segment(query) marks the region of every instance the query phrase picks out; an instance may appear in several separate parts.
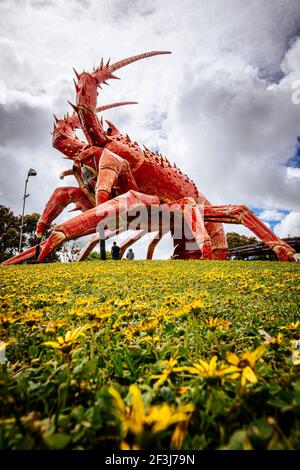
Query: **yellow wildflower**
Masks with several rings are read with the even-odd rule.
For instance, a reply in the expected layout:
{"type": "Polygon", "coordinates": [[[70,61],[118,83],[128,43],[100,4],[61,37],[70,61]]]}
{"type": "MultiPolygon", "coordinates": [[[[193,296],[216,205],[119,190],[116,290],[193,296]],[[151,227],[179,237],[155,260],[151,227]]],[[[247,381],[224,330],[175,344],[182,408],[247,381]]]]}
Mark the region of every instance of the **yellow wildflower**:
{"type": "Polygon", "coordinates": [[[187,394],[189,392],[190,388],[190,387],[183,386],[179,386],[178,391],[179,395],[182,395],[180,396],[187,394]]]}
{"type": "Polygon", "coordinates": [[[57,349],[63,353],[68,354],[69,354],[74,351],[73,347],[78,343],[78,338],[82,336],[85,336],[84,331],[89,328],[89,325],[85,325],[85,326],[74,329],[67,331],[64,337],[62,336],[57,337],[57,341],[49,341],[42,343],[46,346],[53,347],[51,348],[57,349]]]}
{"type": "Polygon", "coordinates": [[[0,352],[5,351],[6,347],[12,344],[15,344],[17,342],[16,338],[11,338],[10,340],[6,341],[0,341],[0,352]]]}
{"type": "Polygon", "coordinates": [[[58,328],[63,326],[66,324],[65,320],[51,320],[42,326],[46,327],[45,328],[45,332],[48,333],[55,333],[57,329],[58,328]]]}
{"type": "Polygon", "coordinates": [[[294,365],[300,365],[300,351],[298,350],[294,350],[292,353],[292,354],[291,358],[294,365]]]}
{"type": "Polygon", "coordinates": [[[191,366],[184,366],[180,368],[180,369],[207,379],[211,379],[215,378],[224,377],[227,375],[232,373],[232,367],[217,366],[217,357],[215,354],[208,363],[204,359],[199,359],[198,363],[195,363],[191,366]]]}
{"type": "Polygon", "coordinates": [[[248,362],[251,367],[254,368],[256,363],[260,357],[264,354],[265,350],[265,346],[263,345],[259,345],[255,350],[251,352],[247,352],[243,353],[242,358],[244,361],[248,362]]]}
{"type": "Polygon", "coordinates": [[[131,445],[124,441],[122,442],[121,442],[120,446],[120,450],[141,450],[139,446],[137,444],[133,444],[131,445]]]}
{"type": "Polygon", "coordinates": [[[268,344],[279,345],[281,344],[284,338],[284,334],[280,333],[275,337],[270,336],[265,330],[259,329],[258,331],[263,337],[265,339],[264,344],[268,344]]]}
{"type": "Polygon", "coordinates": [[[40,322],[41,321],[43,316],[42,312],[38,311],[31,310],[27,312],[23,320],[23,323],[27,324],[29,326],[35,326],[35,324],[40,322]]]}
{"type": "Polygon", "coordinates": [[[13,315],[12,314],[9,314],[5,315],[1,315],[0,319],[0,323],[4,328],[9,326],[12,325],[19,320],[19,317],[13,317],[13,315]]]}
{"type": "Polygon", "coordinates": [[[182,367],[175,367],[178,361],[177,362],[176,356],[177,358],[177,352],[175,355],[168,360],[164,360],[160,362],[160,363],[163,368],[163,370],[161,374],[154,374],[150,376],[150,378],[157,379],[159,379],[155,382],[154,386],[158,387],[159,386],[165,382],[173,372],[178,372],[182,370],[182,367]]]}
{"type": "Polygon", "coordinates": [[[141,330],[147,332],[151,332],[155,330],[155,329],[159,324],[159,323],[158,319],[154,317],[150,317],[150,318],[144,321],[141,326],[141,330]]]}
{"type": "Polygon", "coordinates": [[[214,330],[217,328],[219,328],[223,330],[228,330],[230,325],[231,325],[231,322],[227,320],[220,318],[222,319],[211,317],[205,320],[205,324],[208,329],[214,330]]]}
{"type": "MultiPolygon", "coordinates": [[[[146,430],[154,434],[162,431],[175,424],[186,422],[188,422],[194,409],[194,404],[188,404],[175,408],[165,403],[158,405],[151,406],[147,409],[145,409],[143,399],[140,391],[137,385],[134,384],[129,387],[130,401],[130,406],[126,405],[117,391],[112,386],[108,390],[112,397],[116,416],[121,420],[121,430],[123,438],[126,438],[128,431],[135,435],[139,435],[146,430]]],[[[122,443],[122,449],[129,445],[125,442],[122,443]]],[[[177,435],[176,442],[179,442],[179,437],[177,435]]]]}
{"type": "Polygon", "coordinates": [[[95,303],[99,301],[99,297],[97,296],[92,296],[92,295],[90,296],[80,297],[75,300],[75,304],[78,305],[94,304],[95,303]]]}
{"type": "Polygon", "coordinates": [[[197,310],[203,308],[205,305],[205,297],[208,295],[207,292],[204,292],[201,297],[193,301],[189,306],[191,311],[197,310]]]}
{"type": "Polygon", "coordinates": [[[164,402],[162,405],[151,406],[145,416],[145,424],[151,426],[154,433],[162,431],[167,428],[174,424],[187,421],[190,419],[190,415],[194,410],[195,406],[192,404],[181,405],[176,408],[174,408],[164,402]]]}
{"type": "Polygon", "coordinates": [[[153,336],[147,335],[140,338],[140,343],[143,344],[151,344],[160,340],[160,337],[156,335],[157,336],[153,336]]]}
{"type": "Polygon", "coordinates": [[[292,330],[296,330],[300,328],[300,320],[297,321],[281,327],[281,329],[292,330]]]}
{"type": "Polygon", "coordinates": [[[231,376],[233,380],[241,377],[241,386],[244,387],[248,382],[253,384],[257,383],[257,379],[256,375],[254,371],[255,365],[257,361],[263,354],[265,350],[264,345],[261,345],[252,352],[246,352],[242,354],[242,360],[235,354],[230,352],[226,354],[226,358],[227,362],[233,366],[231,376]]]}
{"type": "Polygon", "coordinates": [[[187,430],[188,426],[188,421],[184,421],[186,422],[181,422],[177,424],[174,430],[172,435],[171,442],[172,446],[178,449],[179,448],[180,448],[187,430]]]}

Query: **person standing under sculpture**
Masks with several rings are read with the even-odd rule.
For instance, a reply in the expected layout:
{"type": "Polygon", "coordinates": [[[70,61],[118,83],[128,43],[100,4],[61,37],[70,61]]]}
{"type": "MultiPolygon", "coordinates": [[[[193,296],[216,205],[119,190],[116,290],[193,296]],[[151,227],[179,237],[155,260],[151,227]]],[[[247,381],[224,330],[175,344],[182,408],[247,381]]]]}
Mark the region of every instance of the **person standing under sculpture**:
{"type": "Polygon", "coordinates": [[[112,259],[113,260],[119,260],[120,250],[120,248],[114,240],[113,245],[111,249],[112,259]]]}
{"type": "Polygon", "coordinates": [[[135,259],[134,258],[134,253],[132,249],[130,248],[126,255],[126,259],[131,260],[135,259]]]}

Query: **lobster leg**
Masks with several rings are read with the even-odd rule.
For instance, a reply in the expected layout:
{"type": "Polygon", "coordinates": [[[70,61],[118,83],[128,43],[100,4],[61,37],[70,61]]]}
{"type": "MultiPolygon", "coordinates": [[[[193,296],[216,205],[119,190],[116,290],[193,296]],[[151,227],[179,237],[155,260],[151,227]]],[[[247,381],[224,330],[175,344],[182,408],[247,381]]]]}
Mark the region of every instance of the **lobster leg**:
{"type": "Polygon", "coordinates": [[[257,218],[253,212],[248,209],[245,205],[230,205],[226,206],[204,206],[204,217],[206,221],[220,222],[225,223],[242,224],[248,228],[261,240],[274,251],[280,261],[295,261],[294,255],[295,251],[278,237],[261,221],[257,218]]]}
{"type": "Polygon", "coordinates": [[[145,230],[140,230],[136,233],[127,238],[120,246],[119,260],[120,258],[121,260],[126,250],[127,249],[137,241],[145,235],[146,235],[147,231],[145,230]]]}
{"type": "MultiPolygon", "coordinates": [[[[91,236],[91,237],[87,243],[83,248],[80,253],[77,259],[77,262],[84,261],[89,255],[95,247],[100,240],[100,237],[99,232],[95,234],[91,236]]],[[[106,240],[121,233],[121,232],[125,230],[125,228],[121,229],[118,229],[112,232],[113,231],[106,230],[104,235],[104,239],[106,240]]]]}
{"type": "Polygon", "coordinates": [[[80,252],[78,257],[77,260],[78,262],[83,261],[85,260],[96,246],[100,239],[99,234],[100,233],[95,233],[97,234],[92,235],[90,239],[89,239],[87,243],[80,252]]]}
{"type": "Polygon", "coordinates": [[[91,209],[78,216],[55,227],[54,230],[43,247],[39,257],[37,261],[42,261],[58,246],[62,243],[67,240],[78,238],[87,233],[91,233],[95,231],[99,223],[105,224],[109,219],[122,217],[126,212],[142,207],[159,206],[159,200],[157,196],[151,196],[131,190],[126,193],[119,196],[91,209]]]}
{"type": "MultiPolygon", "coordinates": [[[[1,263],[1,265],[5,266],[17,264],[20,264],[31,259],[35,259],[36,253],[37,245],[36,245],[23,252],[8,259],[1,263]]],[[[46,242],[46,241],[44,241],[39,245],[41,249],[46,242]]]]}
{"type": "Polygon", "coordinates": [[[193,257],[193,253],[196,251],[198,259],[201,255],[201,259],[212,259],[212,249],[211,240],[207,232],[201,212],[196,202],[193,198],[187,197],[168,205],[171,212],[175,212],[174,221],[174,226],[172,235],[175,240],[180,240],[180,250],[175,246],[174,254],[176,258],[181,258],[186,259],[193,257]],[[183,221],[183,228],[184,232],[178,236],[175,232],[183,221]],[[180,222],[176,221],[176,211],[180,216],[180,222]],[[189,252],[188,244],[193,245],[191,252],[190,254],[189,252]]]}
{"type": "Polygon", "coordinates": [[[104,149],[99,164],[99,171],[95,189],[96,199],[96,205],[101,204],[109,199],[113,188],[118,182],[123,186],[123,191],[134,190],[138,190],[137,185],[131,172],[129,163],[108,149],[104,149]]]}
{"type": "Polygon", "coordinates": [[[40,218],[37,224],[37,229],[36,229],[38,238],[42,237],[45,231],[50,225],[53,220],[62,212],[65,207],[71,203],[76,203],[76,210],[86,211],[92,207],[91,203],[80,188],[74,187],[62,187],[55,189],[48,202],[43,213],[40,218]]]}
{"type": "MultiPolygon", "coordinates": [[[[46,205],[45,209],[37,224],[37,235],[39,239],[42,237],[45,231],[50,225],[53,220],[60,214],[67,205],[73,202],[76,204],[76,209],[84,211],[92,207],[91,203],[80,188],[72,187],[63,187],[61,188],[56,188],[46,205]]],[[[3,262],[2,265],[20,264],[31,259],[35,259],[37,246],[35,246],[3,262]]],[[[46,242],[45,240],[38,246],[42,249],[46,242]]]]}
{"type": "MultiPolygon", "coordinates": [[[[41,252],[41,250],[44,246],[46,244],[47,240],[46,240],[37,245],[36,245],[21,253],[1,263],[1,265],[7,265],[20,264],[31,259],[35,258],[37,253],[36,252],[36,251],[38,247],[41,252]]],[[[92,234],[96,230],[92,229],[86,229],[80,236],[80,237],[92,234]]],[[[117,232],[120,233],[120,231],[117,232]]]]}
{"type": "Polygon", "coordinates": [[[215,222],[205,222],[205,226],[208,234],[211,240],[212,246],[212,259],[217,260],[226,260],[228,256],[228,247],[226,238],[224,230],[223,224],[215,222]]]}

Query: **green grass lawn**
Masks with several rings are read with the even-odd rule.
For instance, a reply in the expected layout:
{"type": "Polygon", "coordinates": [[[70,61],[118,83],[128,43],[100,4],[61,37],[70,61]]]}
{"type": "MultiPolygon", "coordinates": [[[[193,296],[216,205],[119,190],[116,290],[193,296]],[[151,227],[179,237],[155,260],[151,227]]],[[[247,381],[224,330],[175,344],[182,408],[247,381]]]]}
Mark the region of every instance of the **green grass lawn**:
{"type": "Polygon", "coordinates": [[[155,449],[300,449],[300,338],[299,283],[300,263],[255,262],[155,261],[113,262],[115,261],[32,265],[3,268],[1,272],[1,357],[6,356],[6,363],[0,366],[0,448],[5,449],[104,449],[155,449]]]}

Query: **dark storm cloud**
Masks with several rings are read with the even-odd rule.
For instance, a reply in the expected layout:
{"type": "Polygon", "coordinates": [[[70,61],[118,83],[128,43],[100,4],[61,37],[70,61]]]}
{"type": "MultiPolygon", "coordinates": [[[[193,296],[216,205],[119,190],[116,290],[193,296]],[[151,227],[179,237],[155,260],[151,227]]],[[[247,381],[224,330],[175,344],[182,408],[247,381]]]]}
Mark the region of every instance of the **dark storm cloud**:
{"type": "Polygon", "coordinates": [[[22,146],[25,150],[35,147],[43,147],[49,143],[50,125],[50,114],[49,110],[40,108],[34,108],[25,103],[14,102],[13,104],[7,105],[0,104],[0,147],[4,147],[11,146],[13,141],[13,146],[16,147],[22,146]]]}
{"type": "Polygon", "coordinates": [[[59,185],[57,176],[62,167],[62,163],[55,150],[51,149],[51,137],[50,132],[52,124],[48,107],[35,107],[31,104],[15,101],[5,105],[0,105],[0,148],[1,182],[0,195],[1,203],[10,207],[20,214],[25,179],[29,168],[34,168],[38,173],[36,177],[30,178],[29,187],[30,197],[27,202],[27,208],[28,212],[36,211],[41,212],[47,200],[55,186],[59,185]]]}
{"type": "Polygon", "coordinates": [[[51,137],[50,132],[51,126],[50,113],[47,107],[36,107],[27,103],[15,101],[0,106],[0,157],[3,181],[1,188],[2,197],[13,206],[15,191],[23,185],[24,176],[30,166],[41,168],[44,164],[43,158],[49,151],[49,147],[51,144],[51,137]]]}

